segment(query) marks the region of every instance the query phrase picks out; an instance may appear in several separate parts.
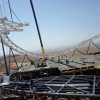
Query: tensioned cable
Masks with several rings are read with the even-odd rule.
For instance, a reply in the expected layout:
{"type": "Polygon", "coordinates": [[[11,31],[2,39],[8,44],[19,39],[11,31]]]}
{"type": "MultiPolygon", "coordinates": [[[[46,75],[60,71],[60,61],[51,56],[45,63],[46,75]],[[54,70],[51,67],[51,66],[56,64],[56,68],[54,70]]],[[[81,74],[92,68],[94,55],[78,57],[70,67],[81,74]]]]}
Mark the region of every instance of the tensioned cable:
{"type": "Polygon", "coordinates": [[[25,60],[25,54],[24,57],[21,63],[21,67],[23,67],[23,64],[25,60]]]}
{"type": "MultiPolygon", "coordinates": [[[[11,5],[10,0],[8,0],[8,3],[10,14],[12,22],[13,22],[13,18],[11,5]]],[[[17,67],[17,69],[19,69],[18,66],[16,58],[13,51],[12,52],[12,48],[10,48],[11,51],[15,62],[17,67]]]]}
{"type": "Polygon", "coordinates": [[[28,57],[27,53],[26,56],[29,61],[30,61],[32,60],[28,57]]]}
{"type": "Polygon", "coordinates": [[[14,10],[11,9],[13,14],[20,23],[21,21],[19,17],[18,17],[14,11],[14,10]]]}
{"type": "Polygon", "coordinates": [[[10,14],[12,22],[13,22],[13,17],[11,8],[11,4],[10,1],[12,0],[8,0],[8,3],[10,14]]]}
{"type": "Polygon", "coordinates": [[[12,9],[11,4],[11,0],[8,0],[8,3],[10,14],[12,22],[13,22],[13,14],[19,22],[21,22],[20,18],[16,15],[15,11],[12,9]]]}
{"type": "Polygon", "coordinates": [[[22,68],[23,66],[23,64],[25,60],[25,58],[30,61],[32,60],[27,56],[29,55],[25,54],[21,63],[22,68]]]}

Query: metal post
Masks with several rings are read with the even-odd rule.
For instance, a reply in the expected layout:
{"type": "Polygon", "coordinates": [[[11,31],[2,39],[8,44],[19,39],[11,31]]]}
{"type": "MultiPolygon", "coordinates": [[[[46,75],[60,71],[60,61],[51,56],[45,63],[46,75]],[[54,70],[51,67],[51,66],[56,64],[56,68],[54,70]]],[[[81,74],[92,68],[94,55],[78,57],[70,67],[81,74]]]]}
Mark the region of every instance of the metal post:
{"type": "Polygon", "coordinates": [[[34,17],[37,30],[40,42],[41,48],[43,59],[44,61],[45,57],[45,52],[42,40],[39,27],[38,24],[36,15],[34,7],[33,2],[34,1],[30,0],[30,2],[33,14],[34,17]]]}
{"type": "Polygon", "coordinates": [[[95,90],[96,82],[96,76],[94,74],[93,81],[93,89],[92,93],[95,94],[95,90]]]}
{"type": "Polygon", "coordinates": [[[4,46],[2,37],[1,36],[1,41],[3,53],[5,63],[6,73],[8,76],[9,74],[9,70],[8,70],[6,58],[4,46]]]}

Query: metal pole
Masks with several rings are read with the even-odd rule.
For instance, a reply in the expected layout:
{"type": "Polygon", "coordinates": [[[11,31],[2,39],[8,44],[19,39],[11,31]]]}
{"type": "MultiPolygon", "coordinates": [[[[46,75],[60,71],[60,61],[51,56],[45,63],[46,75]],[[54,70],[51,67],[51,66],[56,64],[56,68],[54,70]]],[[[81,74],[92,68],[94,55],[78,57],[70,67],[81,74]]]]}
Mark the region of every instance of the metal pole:
{"type": "Polygon", "coordinates": [[[6,58],[4,46],[2,37],[1,36],[1,41],[3,53],[5,63],[6,73],[8,76],[9,74],[9,70],[8,70],[6,58]]]}
{"type": "Polygon", "coordinates": [[[10,47],[9,50],[9,67],[8,68],[10,73],[10,66],[11,60],[10,56],[11,52],[10,47]]]}
{"type": "Polygon", "coordinates": [[[40,42],[41,48],[43,59],[45,59],[45,52],[42,40],[39,27],[37,20],[37,19],[34,7],[33,2],[34,1],[30,0],[30,2],[33,14],[36,26],[39,38],[40,42]]]}

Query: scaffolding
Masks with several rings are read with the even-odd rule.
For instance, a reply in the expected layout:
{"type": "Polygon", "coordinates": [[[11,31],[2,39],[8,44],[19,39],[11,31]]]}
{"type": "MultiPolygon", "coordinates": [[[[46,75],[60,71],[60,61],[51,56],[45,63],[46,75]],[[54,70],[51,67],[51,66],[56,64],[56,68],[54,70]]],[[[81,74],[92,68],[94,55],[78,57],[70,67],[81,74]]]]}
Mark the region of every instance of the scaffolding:
{"type": "MultiPolygon", "coordinates": [[[[22,96],[22,93],[27,99],[27,97],[38,96],[40,98],[39,100],[49,100],[47,99],[41,99],[44,95],[44,97],[47,97],[45,98],[50,97],[54,100],[58,100],[62,99],[66,100],[67,97],[67,100],[98,100],[100,99],[100,76],[92,75],[59,75],[57,76],[51,76],[47,77],[35,78],[30,81],[25,80],[21,81],[11,82],[10,85],[3,87],[4,90],[8,93],[14,93],[16,95],[22,96]]],[[[52,99],[50,99],[51,100],[52,100],[52,99]]]]}

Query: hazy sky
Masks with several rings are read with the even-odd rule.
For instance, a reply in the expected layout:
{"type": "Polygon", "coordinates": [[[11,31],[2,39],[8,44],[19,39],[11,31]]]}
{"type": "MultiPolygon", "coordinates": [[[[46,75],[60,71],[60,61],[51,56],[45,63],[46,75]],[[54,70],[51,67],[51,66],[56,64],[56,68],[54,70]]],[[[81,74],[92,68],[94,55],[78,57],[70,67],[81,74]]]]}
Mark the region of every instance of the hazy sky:
{"type": "MultiPolygon", "coordinates": [[[[43,41],[45,49],[52,49],[61,47],[65,47],[77,44],[78,43],[83,40],[87,39],[95,35],[100,33],[100,0],[33,0],[36,12],[39,25],[43,41]]],[[[24,32],[15,33],[11,33],[9,36],[15,43],[24,48],[30,51],[33,51],[40,50],[40,46],[37,32],[35,27],[34,20],[30,6],[29,0],[10,0],[11,2],[12,7],[16,13],[19,18],[24,22],[29,22],[30,24],[30,26],[26,28],[25,28],[24,32]]],[[[5,5],[6,7],[5,13],[2,14],[5,15],[9,17],[9,15],[7,7],[7,0],[1,0],[0,2],[3,4],[2,2],[3,1],[5,5]]],[[[13,15],[14,19],[17,19],[14,17],[13,15]]]]}

